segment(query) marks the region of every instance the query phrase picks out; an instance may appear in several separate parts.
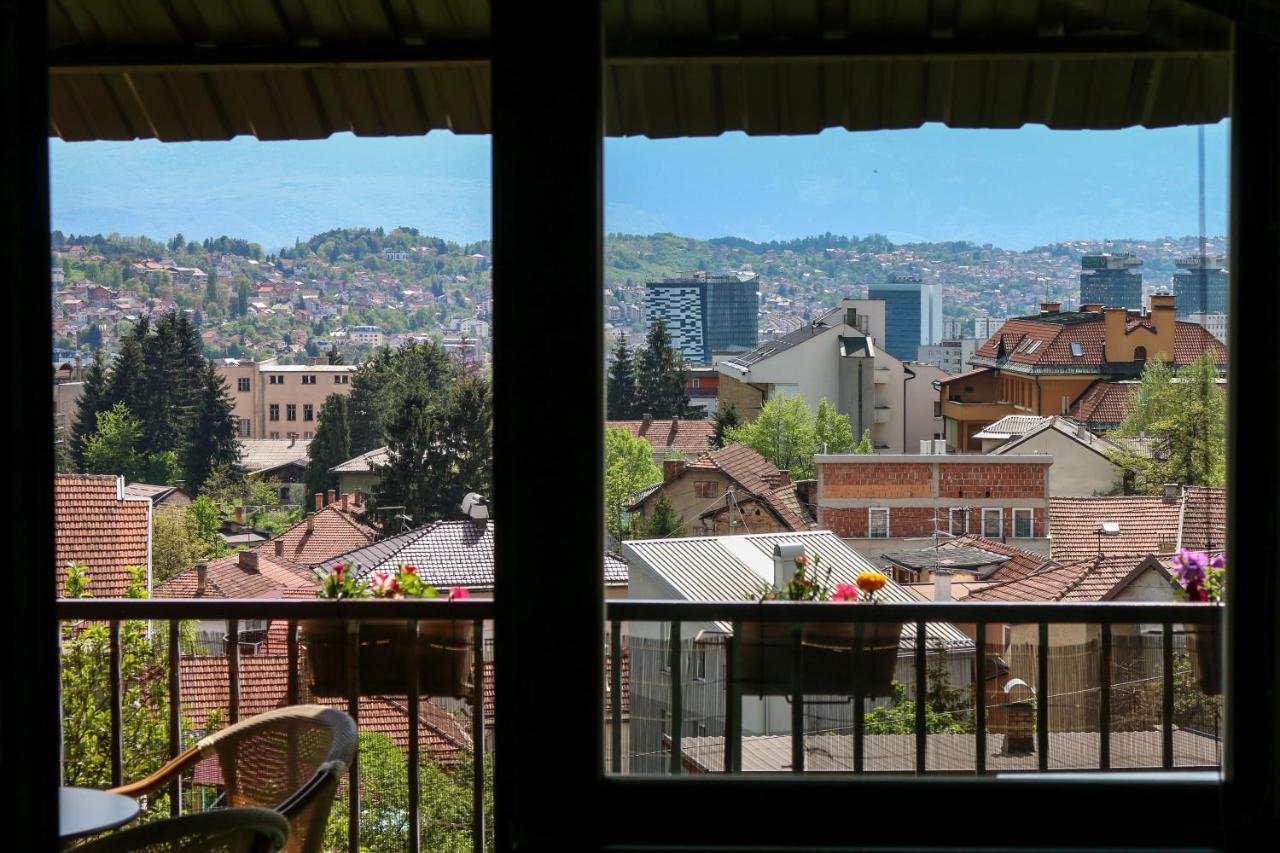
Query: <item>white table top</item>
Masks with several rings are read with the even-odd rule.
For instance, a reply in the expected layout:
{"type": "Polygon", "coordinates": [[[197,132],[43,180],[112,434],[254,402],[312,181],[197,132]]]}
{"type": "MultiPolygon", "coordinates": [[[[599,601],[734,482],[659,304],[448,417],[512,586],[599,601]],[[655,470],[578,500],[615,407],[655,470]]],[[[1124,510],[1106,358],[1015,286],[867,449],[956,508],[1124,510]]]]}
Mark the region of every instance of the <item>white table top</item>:
{"type": "Polygon", "coordinates": [[[99,790],[73,787],[61,787],[59,791],[59,836],[64,839],[74,838],[115,828],[133,819],[139,811],[138,803],[132,798],[99,790]]]}

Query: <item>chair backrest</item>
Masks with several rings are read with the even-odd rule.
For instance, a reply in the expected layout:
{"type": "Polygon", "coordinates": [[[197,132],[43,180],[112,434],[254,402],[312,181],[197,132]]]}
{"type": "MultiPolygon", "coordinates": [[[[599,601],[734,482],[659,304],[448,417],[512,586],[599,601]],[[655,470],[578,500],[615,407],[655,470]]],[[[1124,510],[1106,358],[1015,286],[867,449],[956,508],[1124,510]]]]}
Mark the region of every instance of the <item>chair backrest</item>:
{"type": "Polygon", "coordinates": [[[194,814],[155,822],[111,834],[79,846],[76,850],[88,853],[172,853],[176,851],[208,851],[212,853],[273,853],[283,848],[289,836],[289,824],[283,816],[272,810],[259,808],[229,808],[194,814]]]}
{"type": "Polygon", "coordinates": [[[286,818],[291,828],[291,832],[287,848],[291,853],[316,853],[320,851],[333,801],[340,781],[347,771],[347,766],[339,760],[323,764],[316,774],[281,807],[276,810],[286,818]]]}
{"type": "MultiPolygon", "coordinates": [[[[277,709],[241,722],[202,740],[199,745],[201,755],[217,758],[228,806],[269,808],[279,811],[313,781],[322,768],[341,765],[340,777],[353,760],[357,742],[356,726],[351,717],[340,711],[316,705],[299,705],[277,709]]],[[[313,819],[316,808],[295,808],[290,819],[294,833],[309,840],[314,832],[298,823],[313,819]]],[[[331,793],[323,805],[324,816],[319,819],[322,825],[332,798],[331,793]]]]}

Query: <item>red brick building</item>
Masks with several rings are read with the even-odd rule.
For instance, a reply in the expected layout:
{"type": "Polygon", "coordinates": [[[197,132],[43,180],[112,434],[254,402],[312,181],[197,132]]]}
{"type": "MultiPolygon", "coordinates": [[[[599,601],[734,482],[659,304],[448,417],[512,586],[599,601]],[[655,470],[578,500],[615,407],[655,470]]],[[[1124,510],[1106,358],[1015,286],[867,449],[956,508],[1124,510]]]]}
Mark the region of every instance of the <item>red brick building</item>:
{"type": "Polygon", "coordinates": [[[1050,468],[1054,458],[1048,454],[991,456],[873,454],[816,455],[818,526],[833,531],[869,557],[878,557],[880,553],[903,546],[905,540],[940,539],[971,534],[1013,544],[1037,552],[1047,551],[1050,468]]]}

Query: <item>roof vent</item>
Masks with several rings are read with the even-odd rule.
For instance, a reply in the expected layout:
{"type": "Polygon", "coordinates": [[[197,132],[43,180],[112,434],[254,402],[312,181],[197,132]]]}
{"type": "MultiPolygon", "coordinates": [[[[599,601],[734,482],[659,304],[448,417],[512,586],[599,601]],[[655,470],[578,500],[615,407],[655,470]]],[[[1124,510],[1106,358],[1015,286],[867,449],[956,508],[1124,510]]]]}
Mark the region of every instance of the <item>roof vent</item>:
{"type": "Polygon", "coordinates": [[[237,563],[240,569],[247,572],[256,573],[259,569],[259,555],[257,551],[249,550],[239,552],[237,563]]]}
{"type": "Polygon", "coordinates": [[[805,558],[805,549],[803,543],[779,543],[774,545],[773,553],[774,573],[773,585],[776,590],[781,590],[787,582],[791,580],[795,573],[795,561],[797,557],[805,558]]]}

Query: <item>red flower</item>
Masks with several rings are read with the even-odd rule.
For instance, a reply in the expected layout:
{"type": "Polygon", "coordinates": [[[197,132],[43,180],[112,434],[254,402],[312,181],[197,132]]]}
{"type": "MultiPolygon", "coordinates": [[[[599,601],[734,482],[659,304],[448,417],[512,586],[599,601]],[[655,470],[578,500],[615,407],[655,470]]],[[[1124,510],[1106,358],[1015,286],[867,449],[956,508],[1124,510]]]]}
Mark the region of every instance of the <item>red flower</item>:
{"type": "Polygon", "coordinates": [[[467,599],[471,596],[467,589],[460,587],[455,587],[450,590],[448,597],[449,600],[460,599],[467,599]]]}
{"type": "Polygon", "coordinates": [[[859,595],[857,587],[853,584],[839,583],[836,587],[835,591],[832,596],[832,600],[837,601],[856,601],[859,595]]]}
{"type": "Polygon", "coordinates": [[[410,574],[416,574],[418,570],[417,566],[409,565],[405,565],[401,567],[403,571],[410,574]]]}

